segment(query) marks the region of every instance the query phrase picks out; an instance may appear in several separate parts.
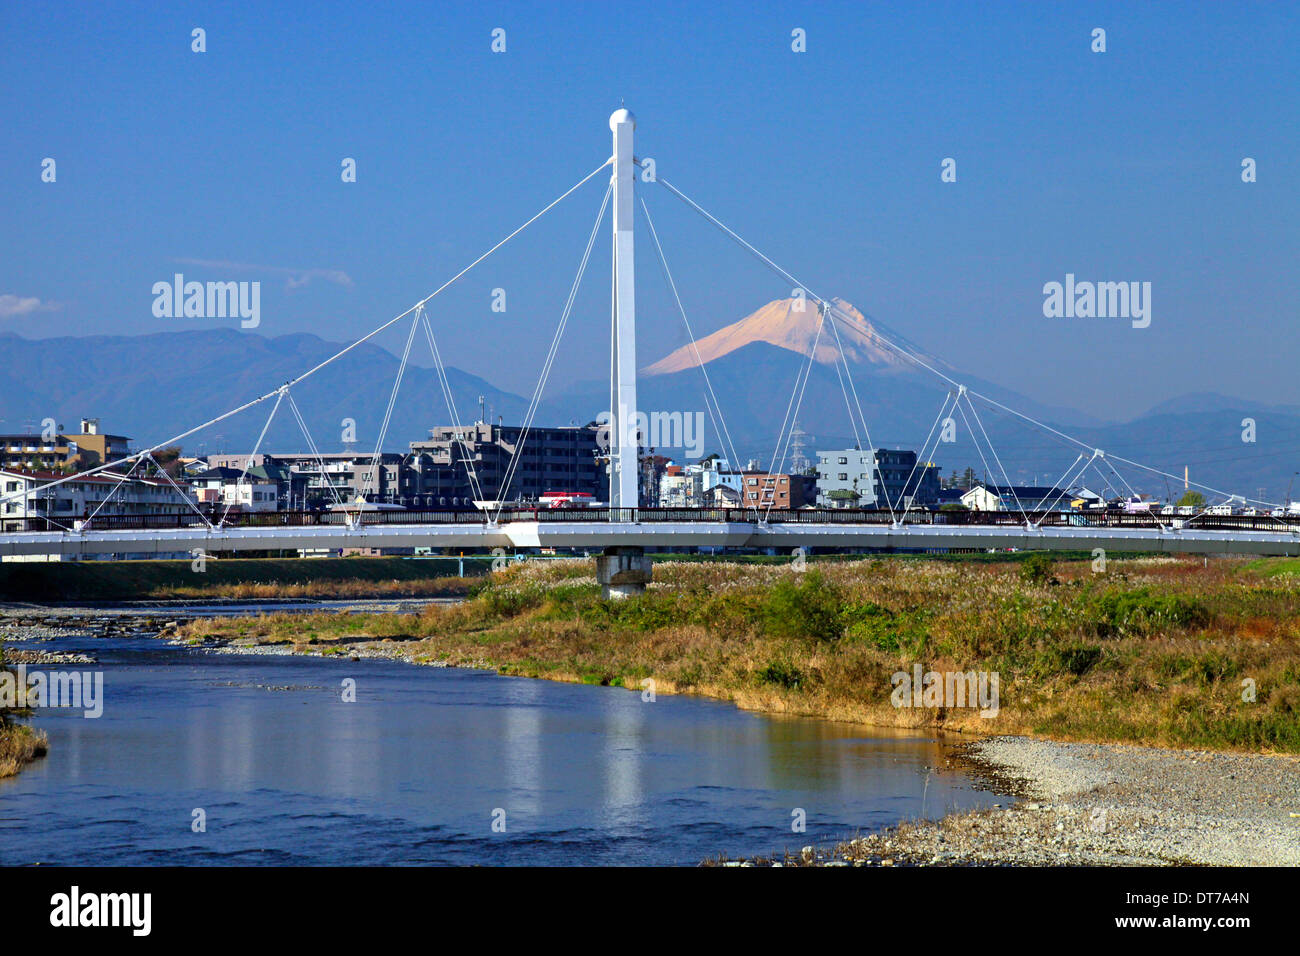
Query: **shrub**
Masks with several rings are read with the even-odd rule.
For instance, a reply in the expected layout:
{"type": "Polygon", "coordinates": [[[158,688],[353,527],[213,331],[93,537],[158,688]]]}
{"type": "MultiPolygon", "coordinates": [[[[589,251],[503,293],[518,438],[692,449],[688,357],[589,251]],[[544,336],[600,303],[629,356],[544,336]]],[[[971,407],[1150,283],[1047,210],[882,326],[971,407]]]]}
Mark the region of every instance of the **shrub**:
{"type": "Polygon", "coordinates": [[[1062,646],[1045,648],[1039,651],[1035,659],[1034,670],[1039,677],[1050,677],[1063,671],[1080,678],[1091,669],[1101,657],[1101,649],[1098,645],[1078,644],[1067,644],[1062,646]]]}
{"type": "Polygon", "coordinates": [[[1107,594],[1098,599],[1095,612],[1095,628],[1099,636],[1106,637],[1135,633],[1146,633],[1161,626],[1195,627],[1207,624],[1210,616],[1206,608],[1196,599],[1180,595],[1153,595],[1148,588],[1141,588],[1133,591],[1107,594]]]}
{"type": "Polygon", "coordinates": [[[803,675],[801,671],[787,661],[775,660],[756,673],[760,684],[773,684],[789,690],[798,689],[803,681],[803,675]]]}
{"type": "Polygon", "coordinates": [[[861,604],[850,604],[845,606],[841,613],[841,623],[843,632],[846,639],[863,642],[890,651],[898,651],[901,645],[900,630],[896,624],[894,613],[888,609],[872,602],[861,604]]]}
{"type": "Polygon", "coordinates": [[[805,572],[798,584],[787,578],[778,582],[769,592],[762,610],[762,620],[765,632],[778,637],[808,637],[819,640],[833,640],[841,636],[840,608],[841,600],[837,589],[826,581],[820,571],[805,572]]]}
{"type": "Polygon", "coordinates": [[[544,594],[537,586],[521,589],[509,587],[489,587],[480,593],[479,598],[491,615],[506,618],[517,616],[525,611],[538,607],[543,602],[544,594]]]}
{"type": "Polygon", "coordinates": [[[1029,556],[1019,567],[1019,575],[1022,580],[1034,584],[1057,583],[1052,560],[1046,554],[1036,553],[1029,556]]]}

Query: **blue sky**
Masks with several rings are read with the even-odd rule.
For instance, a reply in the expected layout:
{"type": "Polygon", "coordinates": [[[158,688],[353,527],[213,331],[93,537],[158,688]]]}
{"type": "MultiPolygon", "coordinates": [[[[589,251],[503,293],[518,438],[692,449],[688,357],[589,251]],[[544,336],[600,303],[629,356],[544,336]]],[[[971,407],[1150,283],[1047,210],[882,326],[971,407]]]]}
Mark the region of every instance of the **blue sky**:
{"type": "MultiPolygon", "coordinates": [[[[1266,403],[1300,403],[1297,257],[1300,223],[1300,8],[1293,4],[866,4],[653,4],[6,4],[0,15],[0,208],[5,209],[0,270],[0,329],[27,335],[135,334],[238,322],[155,318],[151,286],[180,270],[190,279],[262,281],[262,335],[307,331],[340,341],[362,334],[424,296],[609,155],[608,114],[623,102],[638,114],[637,153],[824,295],[838,295],[960,368],[1044,400],[1122,419],[1184,392],[1219,391],[1266,403]],[[1152,282],[1152,325],[1140,330],[1121,319],[1045,319],[1042,286],[1068,274],[1091,280],[1152,282]],[[958,182],[940,182],[942,158],[957,159],[958,182]],[[342,158],[357,159],[357,183],[340,182],[342,158]],[[207,30],[207,53],[191,53],[191,28],[207,30]],[[40,182],[42,158],[56,158],[57,183],[40,182]],[[1092,28],[1107,30],[1107,53],[1090,52],[1092,28]],[[1257,160],[1258,182],[1241,182],[1242,157],[1257,160]],[[793,28],[807,30],[807,53],[791,52],[793,28]],[[506,29],[506,53],[489,50],[494,27],[506,29]]],[[[595,180],[442,297],[432,311],[446,360],[514,391],[530,391],[604,190],[595,180]],[[507,289],[507,313],[489,309],[495,287],[507,289]]],[[[790,290],[661,190],[644,189],[697,332],[715,330],[790,290]]],[[[608,241],[599,241],[554,378],[599,377],[608,351],[608,241]]],[[[685,342],[644,235],[639,238],[640,350],[645,365],[685,342]]],[[[380,343],[400,351],[400,328],[380,343]]]]}

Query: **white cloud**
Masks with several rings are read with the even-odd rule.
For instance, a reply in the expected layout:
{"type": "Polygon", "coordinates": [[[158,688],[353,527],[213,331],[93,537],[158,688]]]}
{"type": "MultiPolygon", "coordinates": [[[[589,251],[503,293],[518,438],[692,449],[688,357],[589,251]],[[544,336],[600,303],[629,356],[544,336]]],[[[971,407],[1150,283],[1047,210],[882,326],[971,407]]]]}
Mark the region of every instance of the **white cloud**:
{"type": "Polygon", "coordinates": [[[287,289],[295,289],[308,285],[313,279],[321,279],[341,286],[350,287],[354,284],[352,279],[345,271],[333,269],[297,269],[289,267],[270,266],[219,260],[213,260],[180,258],[175,261],[185,265],[191,265],[210,269],[237,272],[253,272],[285,277],[287,289]]]}
{"type": "Polygon", "coordinates": [[[24,297],[11,294],[0,294],[0,318],[7,318],[41,312],[55,311],[61,307],[59,303],[53,302],[44,302],[36,297],[24,297]]]}

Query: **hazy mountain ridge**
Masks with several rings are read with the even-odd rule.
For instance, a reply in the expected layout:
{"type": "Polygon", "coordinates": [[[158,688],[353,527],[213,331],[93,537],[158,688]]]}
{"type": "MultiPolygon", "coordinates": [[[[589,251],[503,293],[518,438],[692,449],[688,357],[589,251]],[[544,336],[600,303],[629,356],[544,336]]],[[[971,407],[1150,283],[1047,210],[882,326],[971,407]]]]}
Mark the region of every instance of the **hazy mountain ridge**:
{"type": "MultiPolygon", "coordinates": [[[[132,437],[140,448],[172,437],[263,394],[305,372],[343,347],[306,332],[269,338],[227,329],[157,333],[141,336],[90,336],[31,340],[0,333],[0,348],[8,374],[0,383],[0,431],[15,432],[48,416],[74,430],[81,416],[98,417],[104,430],[132,437]]],[[[293,388],[291,393],[321,451],[340,451],[344,418],[356,420],[357,447],[372,451],[400,360],[390,352],[367,342],[293,388]]],[[[425,437],[429,429],[450,419],[434,370],[410,365],[405,374],[385,446],[404,449],[408,441],[425,437]]],[[[201,442],[207,452],[251,448],[274,405],[274,397],[183,441],[188,452],[196,453],[201,442]]],[[[448,379],[461,419],[477,418],[481,394],[494,413],[510,421],[522,415],[526,401],[468,373],[448,367],[448,379]]],[[[287,407],[281,406],[262,447],[303,450],[307,444],[287,407]]]]}
{"type": "MultiPolygon", "coordinates": [[[[0,332],[0,432],[16,432],[49,416],[73,430],[81,416],[99,417],[104,430],[132,436],[138,448],[166,440],[301,374],[343,347],[306,332],[272,338],[226,329],[34,340],[0,332]]],[[[1280,500],[1300,465],[1300,410],[1287,406],[1266,406],[1205,392],[1168,400],[1128,423],[1097,422],[1069,409],[1055,408],[952,370],[923,353],[925,360],[999,402],[1037,418],[1086,443],[1180,476],[1188,464],[1195,480],[1252,496],[1260,486],[1280,500]],[[1256,420],[1257,441],[1243,443],[1241,419],[1248,414],[1256,420]]],[[[949,386],[906,360],[887,362],[868,350],[881,348],[865,330],[845,343],[854,386],[842,385],[831,356],[819,349],[799,411],[805,454],[867,442],[866,434],[854,435],[845,397],[863,412],[874,446],[921,448],[949,386]]],[[[790,395],[812,342],[803,331],[781,338],[769,323],[743,324],[728,326],[706,364],[739,458],[771,463],[790,395]]],[[[356,420],[358,449],[372,451],[399,361],[391,352],[367,342],[293,389],[293,394],[321,451],[341,450],[343,419],[356,420]]],[[[1059,478],[1081,450],[977,401],[981,420],[1012,480],[1050,482],[1059,478]]],[[[386,450],[402,450],[450,417],[432,369],[409,366],[385,444],[386,450]]],[[[704,377],[692,359],[681,367],[681,348],[642,371],[639,403],[644,409],[705,412],[704,377]]],[[[481,394],[494,417],[518,423],[528,403],[478,377],[449,366],[448,376],[462,422],[478,418],[481,394]]],[[[608,383],[588,381],[548,390],[536,423],[550,425],[590,421],[608,405],[608,383]]],[[[189,453],[251,449],[273,405],[274,398],[183,440],[189,453]]],[[[1000,481],[999,463],[970,443],[968,431],[979,426],[954,413],[958,441],[940,445],[934,457],[945,475],[969,466],[1000,481]]],[[[304,450],[307,445],[287,408],[280,409],[263,445],[264,450],[304,450]]],[[[1121,471],[1138,490],[1164,494],[1171,481],[1122,466],[1121,471]]],[[[729,454],[705,414],[705,450],[729,454]]],[[[863,317],[872,329],[903,345],[893,332],[863,317]]]]}

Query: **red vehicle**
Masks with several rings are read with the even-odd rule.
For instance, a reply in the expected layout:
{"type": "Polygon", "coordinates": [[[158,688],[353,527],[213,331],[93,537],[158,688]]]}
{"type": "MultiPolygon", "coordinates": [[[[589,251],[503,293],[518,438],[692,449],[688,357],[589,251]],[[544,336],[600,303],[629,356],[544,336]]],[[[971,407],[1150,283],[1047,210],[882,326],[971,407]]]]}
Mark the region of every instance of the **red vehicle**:
{"type": "Polygon", "coordinates": [[[599,507],[603,504],[596,499],[590,493],[565,491],[546,492],[538,498],[539,507],[560,508],[584,508],[599,507]]]}

